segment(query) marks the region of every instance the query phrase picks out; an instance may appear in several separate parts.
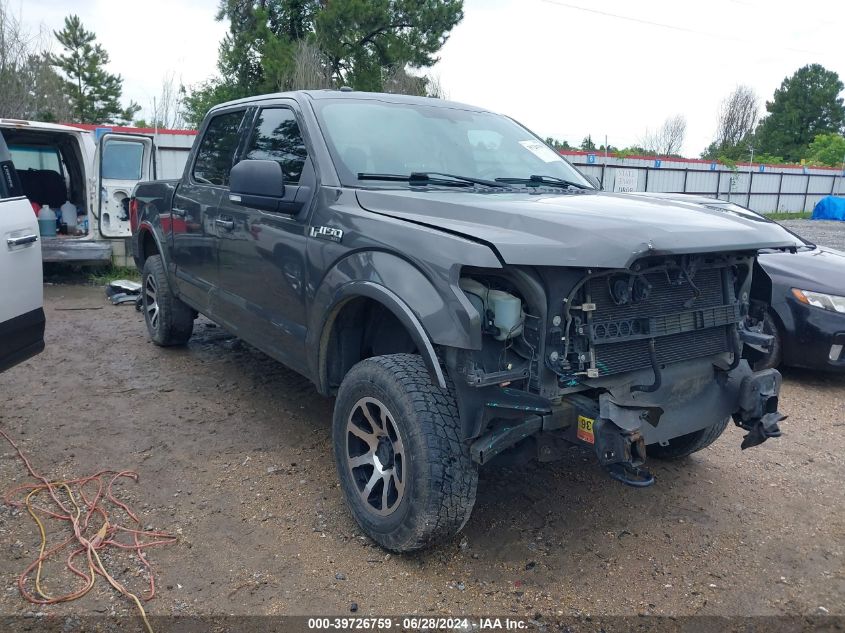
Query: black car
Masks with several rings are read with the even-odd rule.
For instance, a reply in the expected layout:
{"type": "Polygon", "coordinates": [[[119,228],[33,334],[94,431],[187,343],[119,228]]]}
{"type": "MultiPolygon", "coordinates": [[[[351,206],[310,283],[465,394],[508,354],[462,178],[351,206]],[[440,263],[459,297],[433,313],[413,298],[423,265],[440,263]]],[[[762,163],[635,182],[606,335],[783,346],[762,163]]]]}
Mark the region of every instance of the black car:
{"type": "MultiPolygon", "coordinates": [[[[757,300],[756,318],[763,323],[763,331],[775,337],[768,354],[754,359],[755,370],[780,365],[845,372],[845,253],[815,245],[801,237],[803,244],[795,252],[761,251],[752,287],[752,298],[757,300]]],[[[688,202],[747,216],[749,214],[772,221],[748,209],[731,202],[698,196],[650,193],[635,194],[670,199],[677,202],[688,202]]]]}

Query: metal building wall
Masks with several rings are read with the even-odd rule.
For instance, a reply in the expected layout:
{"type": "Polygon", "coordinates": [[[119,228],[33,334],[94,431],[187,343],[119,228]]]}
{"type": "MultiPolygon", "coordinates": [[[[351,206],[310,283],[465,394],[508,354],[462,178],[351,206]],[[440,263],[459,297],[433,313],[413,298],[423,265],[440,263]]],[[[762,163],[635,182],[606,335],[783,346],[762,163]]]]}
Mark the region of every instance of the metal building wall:
{"type": "Polygon", "coordinates": [[[604,190],[613,191],[617,172],[621,169],[636,170],[636,191],[643,191],[696,194],[729,199],[759,212],[798,212],[811,210],[820,199],[828,195],[845,195],[844,173],[834,168],[767,165],[739,165],[735,171],[722,164],[707,161],[648,157],[618,157],[586,152],[562,151],[563,155],[582,172],[600,179],[604,190]]]}

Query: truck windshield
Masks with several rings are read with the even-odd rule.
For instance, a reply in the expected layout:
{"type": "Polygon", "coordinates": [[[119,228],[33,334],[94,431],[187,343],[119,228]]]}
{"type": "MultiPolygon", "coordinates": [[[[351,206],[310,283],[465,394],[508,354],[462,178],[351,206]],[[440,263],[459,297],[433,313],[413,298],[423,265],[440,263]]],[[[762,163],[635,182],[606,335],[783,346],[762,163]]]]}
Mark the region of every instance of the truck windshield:
{"type": "Polygon", "coordinates": [[[556,152],[527,130],[507,117],[486,112],[480,112],[443,104],[426,105],[405,103],[390,103],[379,99],[315,99],[314,105],[320,125],[342,182],[345,186],[403,186],[398,180],[375,182],[371,174],[409,175],[416,173],[442,173],[483,180],[508,179],[515,186],[537,185],[536,177],[541,176],[553,180],[570,182],[579,187],[592,188],[589,182],[556,152]],[[362,174],[369,174],[369,178],[358,178],[362,174]]]}

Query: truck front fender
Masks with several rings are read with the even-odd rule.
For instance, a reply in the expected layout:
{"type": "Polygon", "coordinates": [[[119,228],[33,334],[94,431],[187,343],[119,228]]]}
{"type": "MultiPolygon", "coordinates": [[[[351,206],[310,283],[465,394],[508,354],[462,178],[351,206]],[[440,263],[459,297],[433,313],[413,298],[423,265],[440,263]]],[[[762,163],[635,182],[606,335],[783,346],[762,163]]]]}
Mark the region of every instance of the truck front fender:
{"type": "Polygon", "coordinates": [[[433,279],[405,259],[383,251],[359,251],[340,260],[323,278],[315,294],[310,310],[307,349],[317,350],[310,357],[310,368],[323,392],[327,392],[325,369],[325,350],[335,319],[345,303],[356,297],[365,297],[381,303],[404,325],[427,364],[437,384],[445,387],[445,380],[434,350],[435,345],[471,349],[480,348],[480,320],[478,314],[457,286],[460,268],[458,264],[433,279]]]}

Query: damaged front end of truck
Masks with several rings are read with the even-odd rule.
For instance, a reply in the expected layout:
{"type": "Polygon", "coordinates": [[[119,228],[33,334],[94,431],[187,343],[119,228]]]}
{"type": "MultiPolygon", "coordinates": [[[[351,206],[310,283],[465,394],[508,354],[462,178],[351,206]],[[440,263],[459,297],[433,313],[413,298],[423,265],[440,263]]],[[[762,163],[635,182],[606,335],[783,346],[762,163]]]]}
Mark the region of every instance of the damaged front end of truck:
{"type": "Polygon", "coordinates": [[[660,253],[652,246],[633,256],[628,266],[595,267],[509,265],[497,270],[462,268],[455,292],[462,292],[479,315],[483,343],[480,350],[448,349],[442,353],[454,386],[473,460],[483,465],[505,452],[548,462],[563,457],[573,443],[593,448],[599,463],[616,479],[631,486],[648,486],[655,481],[645,465],[649,453],[682,455],[685,446],[697,450],[717,438],[729,418],[745,431],[742,450],[781,435],[780,422],[786,417],[777,410],[781,378],[776,370],[753,372],[741,355],[746,344],[766,350],[771,338],[747,325],[750,287],[757,249],[749,248],[727,252],[660,253]]]}

